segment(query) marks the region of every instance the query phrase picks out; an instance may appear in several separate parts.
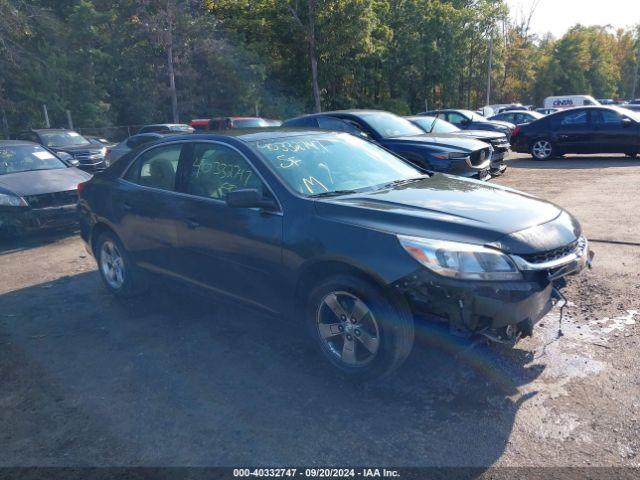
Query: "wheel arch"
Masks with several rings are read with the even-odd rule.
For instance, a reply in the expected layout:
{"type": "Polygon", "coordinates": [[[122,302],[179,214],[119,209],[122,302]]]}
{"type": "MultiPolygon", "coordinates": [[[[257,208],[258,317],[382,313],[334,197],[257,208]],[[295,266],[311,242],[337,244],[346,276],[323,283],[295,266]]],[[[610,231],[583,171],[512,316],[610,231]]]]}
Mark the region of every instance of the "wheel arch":
{"type": "Polygon", "coordinates": [[[389,283],[384,280],[381,276],[363,266],[354,264],[341,259],[330,258],[316,261],[303,267],[296,283],[294,293],[293,314],[294,318],[299,318],[304,309],[306,297],[304,292],[309,292],[314,286],[329,278],[340,275],[352,275],[362,280],[371,282],[383,292],[388,299],[394,302],[400,302],[407,307],[406,299],[401,295],[390,288],[389,283]]]}
{"type": "Polygon", "coordinates": [[[103,233],[108,232],[116,236],[119,240],[120,238],[112,227],[108,223],[101,221],[97,221],[93,226],[91,230],[90,240],[90,244],[93,255],[96,256],[96,252],[97,242],[99,238],[103,233]]]}

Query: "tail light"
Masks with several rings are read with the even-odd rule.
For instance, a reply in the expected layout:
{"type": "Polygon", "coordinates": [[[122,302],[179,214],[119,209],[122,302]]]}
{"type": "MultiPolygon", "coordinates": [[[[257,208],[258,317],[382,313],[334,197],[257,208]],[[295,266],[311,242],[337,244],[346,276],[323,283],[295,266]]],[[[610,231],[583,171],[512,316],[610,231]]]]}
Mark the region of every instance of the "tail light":
{"type": "Polygon", "coordinates": [[[79,197],[81,195],[84,188],[88,182],[82,182],[77,185],[77,191],[79,197]]]}
{"type": "Polygon", "coordinates": [[[511,135],[512,138],[516,136],[519,132],[521,129],[521,127],[520,126],[516,126],[511,135]]]}

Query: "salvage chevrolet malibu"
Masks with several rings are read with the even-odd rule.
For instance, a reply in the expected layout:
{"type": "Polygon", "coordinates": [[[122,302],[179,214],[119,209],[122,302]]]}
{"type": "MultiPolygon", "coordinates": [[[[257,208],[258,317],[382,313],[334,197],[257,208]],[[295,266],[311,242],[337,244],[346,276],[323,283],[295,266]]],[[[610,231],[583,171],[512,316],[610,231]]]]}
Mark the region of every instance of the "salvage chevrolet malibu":
{"type": "Polygon", "coordinates": [[[316,131],[267,130],[169,137],[132,152],[80,187],[81,234],[95,258],[105,287],[116,295],[127,296],[143,293],[153,274],[160,274],[306,326],[323,357],[345,375],[359,380],[385,375],[397,368],[410,353],[414,340],[414,324],[426,317],[448,323],[452,329],[470,336],[478,333],[507,343],[532,334],[534,324],[552,307],[555,288],[562,285],[564,276],[580,272],[591,259],[578,221],[560,207],[514,190],[438,173],[425,173],[381,147],[348,134],[316,131]]]}

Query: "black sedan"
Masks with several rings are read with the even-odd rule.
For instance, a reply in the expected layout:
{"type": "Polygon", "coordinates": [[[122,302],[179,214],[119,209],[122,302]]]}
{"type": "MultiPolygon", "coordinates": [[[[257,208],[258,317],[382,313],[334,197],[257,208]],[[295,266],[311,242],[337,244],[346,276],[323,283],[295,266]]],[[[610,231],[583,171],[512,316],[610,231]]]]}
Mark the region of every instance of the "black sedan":
{"type": "Polygon", "coordinates": [[[423,169],[485,180],[490,178],[492,151],[490,145],[473,139],[456,137],[444,138],[428,135],[410,122],[389,112],[370,110],[349,110],[307,115],[284,121],[282,127],[292,127],[315,128],[344,132],[366,139],[384,147],[423,169]]]}
{"type": "Polygon", "coordinates": [[[317,131],[270,131],[169,137],[129,154],[80,187],[81,235],[96,260],[105,287],[117,296],[141,294],[149,284],[149,273],[160,274],[275,316],[290,319],[293,328],[306,328],[322,355],[343,374],[358,380],[390,373],[406,359],[412,349],[416,323],[427,317],[468,335],[479,334],[508,343],[533,333],[534,324],[552,307],[553,289],[562,285],[564,275],[578,272],[590,262],[588,248],[577,220],[557,206],[511,189],[438,173],[426,174],[379,146],[349,134],[317,131]]]}
{"type": "Polygon", "coordinates": [[[517,126],[525,124],[530,123],[543,117],[543,114],[538,112],[525,110],[521,110],[517,111],[504,111],[493,116],[488,118],[491,121],[501,121],[508,122],[517,126]]]}
{"type": "Polygon", "coordinates": [[[578,154],[621,153],[634,158],[640,151],[640,113],[618,107],[590,106],[570,109],[555,113],[518,128],[512,138],[512,150],[522,153],[530,153],[536,160],[547,160],[556,156],[571,153],[578,154]]]}
{"type": "Polygon", "coordinates": [[[472,138],[489,144],[493,147],[493,152],[490,169],[491,176],[498,176],[504,173],[508,167],[504,161],[510,147],[510,143],[507,139],[505,134],[498,132],[479,130],[463,130],[444,120],[435,117],[423,116],[404,117],[425,132],[437,138],[446,138],[452,135],[472,138]]]}
{"type": "Polygon", "coordinates": [[[32,230],[77,224],[77,184],[88,180],[92,176],[76,168],[69,167],[50,151],[35,143],[22,141],[0,141],[0,234],[5,237],[18,235],[32,230]]]}
{"type": "Polygon", "coordinates": [[[434,110],[418,114],[425,115],[439,118],[447,121],[464,130],[479,130],[496,131],[505,134],[508,140],[516,126],[511,123],[500,121],[491,121],[479,114],[468,110],[452,109],[443,109],[441,110],[434,110]]]}
{"type": "Polygon", "coordinates": [[[73,130],[61,129],[33,129],[33,130],[19,134],[19,139],[37,143],[57,153],[69,155],[74,159],[78,161],[78,167],[86,171],[91,172],[102,170],[106,167],[104,160],[106,152],[106,147],[99,143],[94,143],[73,130]]]}

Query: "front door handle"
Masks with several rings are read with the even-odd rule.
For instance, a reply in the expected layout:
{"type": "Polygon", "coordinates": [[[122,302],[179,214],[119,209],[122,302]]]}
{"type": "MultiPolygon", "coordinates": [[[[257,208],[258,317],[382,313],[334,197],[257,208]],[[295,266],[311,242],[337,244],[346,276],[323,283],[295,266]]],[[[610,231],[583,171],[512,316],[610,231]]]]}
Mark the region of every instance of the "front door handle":
{"type": "Polygon", "coordinates": [[[187,219],[186,222],[187,227],[190,229],[195,229],[199,227],[200,225],[200,223],[193,219],[187,219]]]}
{"type": "Polygon", "coordinates": [[[133,208],[133,206],[129,203],[124,201],[122,205],[124,210],[131,211],[133,208]]]}

